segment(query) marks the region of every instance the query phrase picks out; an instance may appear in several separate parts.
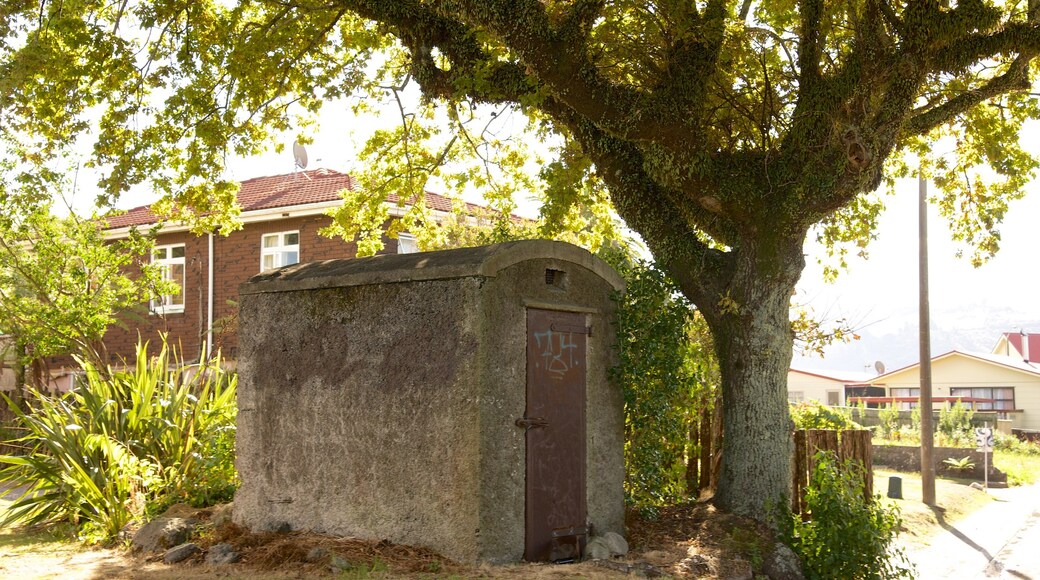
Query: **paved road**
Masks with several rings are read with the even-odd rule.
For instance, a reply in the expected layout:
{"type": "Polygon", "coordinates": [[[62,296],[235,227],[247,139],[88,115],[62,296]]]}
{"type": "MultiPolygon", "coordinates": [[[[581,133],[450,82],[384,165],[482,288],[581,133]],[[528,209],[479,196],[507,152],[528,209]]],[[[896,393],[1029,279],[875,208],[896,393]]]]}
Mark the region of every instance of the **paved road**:
{"type": "Polygon", "coordinates": [[[1033,579],[1040,578],[1040,510],[1034,510],[1027,519],[1025,523],[995,556],[982,574],[977,578],[1024,579],[1033,579]]]}
{"type": "Polygon", "coordinates": [[[1040,580],[1040,485],[990,491],[997,500],[954,525],[944,525],[946,531],[932,538],[929,548],[910,554],[911,559],[917,564],[918,577],[924,580],[980,580],[999,579],[1040,580]]]}

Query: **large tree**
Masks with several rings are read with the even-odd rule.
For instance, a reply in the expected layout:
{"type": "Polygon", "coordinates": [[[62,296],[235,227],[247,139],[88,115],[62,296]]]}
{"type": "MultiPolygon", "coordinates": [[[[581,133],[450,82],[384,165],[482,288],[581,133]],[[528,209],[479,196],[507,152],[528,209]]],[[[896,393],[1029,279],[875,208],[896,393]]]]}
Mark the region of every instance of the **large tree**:
{"type": "MultiPolygon", "coordinates": [[[[418,112],[402,112],[400,128],[377,134],[363,153],[386,177],[369,181],[370,190],[420,191],[426,177],[466,149],[488,171],[457,171],[449,183],[494,188],[490,175],[504,170],[513,184],[541,188],[550,217],[573,216],[574,207],[600,203],[603,192],[626,224],[639,233],[657,260],[702,313],[712,332],[722,372],[725,456],[716,500],[726,509],[759,517],[788,490],[790,433],[785,384],[793,343],[789,302],[804,265],[803,244],[812,230],[833,243],[859,243],[868,238],[882,201],[874,193],[886,178],[907,172],[900,153],[915,152],[943,189],[939,206],[951,217],[955,234],[986,254],[996,249],[998,220],[1034,169],[1035,161],[1018,147],[1018,131],[1038,110],[1030,91],[1040,44],[1036,2],[848,0],[707,1],[555,0],[271,0],[224,2],[185,0],[15,0],[0,7],[0,126],[9,156],[21,167],[47,165],[87,141],[108,201],[141,181],[166,194],[158,209],[207,229],[227,225],[235,188],[222,177],[226,155],[257,152],[271,133],[291,127],[295,111],[317,112],[323,102],[350,95],[403,94],[414,80],[424,99],[418,112]],[[485,108],[525,115],[554,148],[539,178],[526,180],[508,142],[470,122],[485,108]],[[439,119],[446,128],[438,147],[416,148],[439,119]],[[929,158],[927,144],[945,138],[951,154],[929,158]]],[[[353,201],[336,217],[341,233],[365,235],[357,216],[381,217],[373,204],[353,201]]]]}

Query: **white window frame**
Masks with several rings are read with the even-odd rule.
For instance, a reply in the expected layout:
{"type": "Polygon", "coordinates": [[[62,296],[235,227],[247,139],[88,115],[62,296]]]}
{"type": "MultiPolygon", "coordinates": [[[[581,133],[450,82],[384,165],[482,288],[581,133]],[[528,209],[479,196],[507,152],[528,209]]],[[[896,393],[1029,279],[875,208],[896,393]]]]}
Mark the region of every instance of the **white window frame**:
{"type": "Polygon", "coordinates": [[[788,402],[793,404],[797,404],[802,403],[806,401],[804,391],[789,391],[788,396],[788,402]]]}
{"type": "Polygon", "coordinates": [[[398,233],[397,254],[404,254],[417,253],[419,250],[417,244],[417,240],[415,236],[409,233],[398,233]]]}
{"type": "MultiPolygon", "coordinates": [[[[996,412],[1006,412],[1015,410],[1016,400],[1015,388],[1012,386],[977,386],[973,387],[950,387],[950,398],[969,397],[987,398],[994,401],[991,403],[970,403],[968,406],[977,411],[996,412]],[[1003,398],[998,399],[993,396],[996,389],[1009,389],[1011,392],[1011,399],[1003,398]],[[997,407],[1001,402],[1011,401],[1011,408],[997,407]],[[968,390],[968,394],[963,393],[968,390]]],[[[950,402],[951,406],[955,403],[950,402]]]]}
{"type": "Polygon", "coordinates": [[[155,314],[162,314],[179,313],[184,311],[184,306],[186,282],[186,262],[185,258],[186,252],[185,243],[156,246],[152,249],[151,259],[152,263],[158,265],[163,280],[177,284],[181,291],[176,294],[165,294],[152,299],[150,303],[151,312],[155,314]],[[175,279],[173,271],[175,266],[180,266],[180,280],[175,279]],[[178,247],[181,251],[179,257],[173,257],[174,252],[178,247]],[[161,253],[162,257],[156,257],[161,253]]]}
{"type": "Polygon", "coordinates": [[[295,264],[300,262],[300,239],[299,230],[269,233],[261,235],[261,244],[260,271],[263,272],[295,264]],[[267,240],[273,238],[277,240],[277,245],[267,246],[267,240]],[[296,236],[296,244],[288,243],[288,236],[296,236]],[[268,266],[264,263],[269,256],[272,260],[272,265],[268,266]],[[295,261],[290,262],[288,256],[295,253],[295,261]]]}
{"type": "Polygon", "coordinates": [[[918,402],[900,402],[896,404],[900,410],[911,410],[919,406],[920,396],[920,387],[895,387],[889,389],[889,397],[918,397],[918,402]]]}

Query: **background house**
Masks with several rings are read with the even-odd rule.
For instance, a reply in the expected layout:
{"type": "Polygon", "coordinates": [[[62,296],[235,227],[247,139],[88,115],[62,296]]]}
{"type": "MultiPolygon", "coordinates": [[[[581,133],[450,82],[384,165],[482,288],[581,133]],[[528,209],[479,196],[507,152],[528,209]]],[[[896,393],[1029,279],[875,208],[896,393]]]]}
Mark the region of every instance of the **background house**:
{"type": "MultiPolygon", "coordinates": [[[[211,234],[199,236],[176,224],[162,224],[151,260],[161,264],[166,278],[175,282],[181,289],[180,293],[160,297],[135,312],[121,313],[125,326],[111,326],[105,336],[105,344],[112,360],[132,360],[138,338],[150,341],[152,348],[159,343],[160,333],[167,333],[172,343],[179,345],[184,358],[189,361],[198,357],[204,344],[221,350],[226,360],[233,361],[237,356],[237,302],[239,285],[260,272],[296,263],[355,257],[357,249],[354,243],[322,236],[317,232],[332,222],[325,212],[341,204],[340,190],[354,190],[358,186],[352,176],[328,169],[317,169],[289,174],[254,178],[242,182],[237,196],[243,228],[226,236],[211,234]]],[[[114,240],[128,236],[131,228],[149,227],[160,221],[147,205],[107,219],[106,238],[114,240]]],[[[397,240],[384,236],[384,253],[407,253],[416,251],[415,238],[402,233],[397,240]]],[[[435,217],[443,217],[452,211],[452,200],[443,196],[427,192],[425,201],[435,217]]],[[[70,361],[54,359],[50,366],[54,373],[63,373],[62,365],[70,366],[70,361]]],[[[395,198],[389,198],[391,219],[403,214],[395,198]]]]}
{"type": "Polygon", "coordinates": [[[861,385],[873,377],[873,373],[850,371],[812,370],[791,368],[788,373],[788,386],[789,402],[796,403],[813,401],[832,406],[842,406],[846,404],[845,400],[847,387],[861,385]]]}
{"type": "MultiPolygon", "coordinates": [[[[949,405],[959,399],[976,410],[990,410],[998,412],[998,417],[1011,419],[1013,428],[1040,430],[1040,368],[1016,356],[988,353],[969,353],[954,350],[932,358],[933,407],[938,408],[949,405]]],[[[886,388],[886,395],[907,409],[916,405],[916,400],[920,395],[920,364],[915,364],[875,377],[870,384],[886,388]]]]}

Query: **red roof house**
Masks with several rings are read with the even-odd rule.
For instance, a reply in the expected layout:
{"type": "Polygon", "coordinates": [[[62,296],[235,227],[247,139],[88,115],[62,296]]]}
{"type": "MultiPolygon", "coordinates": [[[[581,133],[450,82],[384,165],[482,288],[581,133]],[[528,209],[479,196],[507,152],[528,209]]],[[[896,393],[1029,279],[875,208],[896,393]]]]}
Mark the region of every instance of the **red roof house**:
{"type": "MultiPolygon", "coordinates": [[[[205,344],[221,350],[226,359],[234,360],[237,356],[236,322],[238,286],[261,271],[301,262],[317,261],[355,256],[357,248],[353,242],[321,236],[317,233],[332,222],[325,212],[341,204],[340,190],[357,188],[357,183],[350,175],[327,169],[316,169],[292,174],[260,177],[243,181],[237,196],[243,228],[226,236],[210,234],[198,236],[177,224],[162,224],[151,260],[161,264],[165,276],[180,285],[181,293],[159,297],[136,312],[123,313],[124,326],[112,326],[106,334],[105,343],[110,358],[116,361],[132,359],[138,336],[154,345],[159,343],[160,333],[166,333],[172,343],[178,344],[186,361],[199,356],[205,344]]],[[[126,236],[132,228],[158,223],[159,219],[146,205],[107,218],[107,235],[111,240],[126,236]]],[[[384,236],[385,247],[382,253],[404,253],[416,251],[414,238],[402,233],[398,240],[384,236]]],[[[426,204],[436,214],[445,214],[452,210],[452,199],[426,192],[426,204]]],[[[399,216],[404,210],[393,207],[390,216],[399,216]]],[[[397,198],[392,196],[387,201],[397,206],[397,198]]]]}

